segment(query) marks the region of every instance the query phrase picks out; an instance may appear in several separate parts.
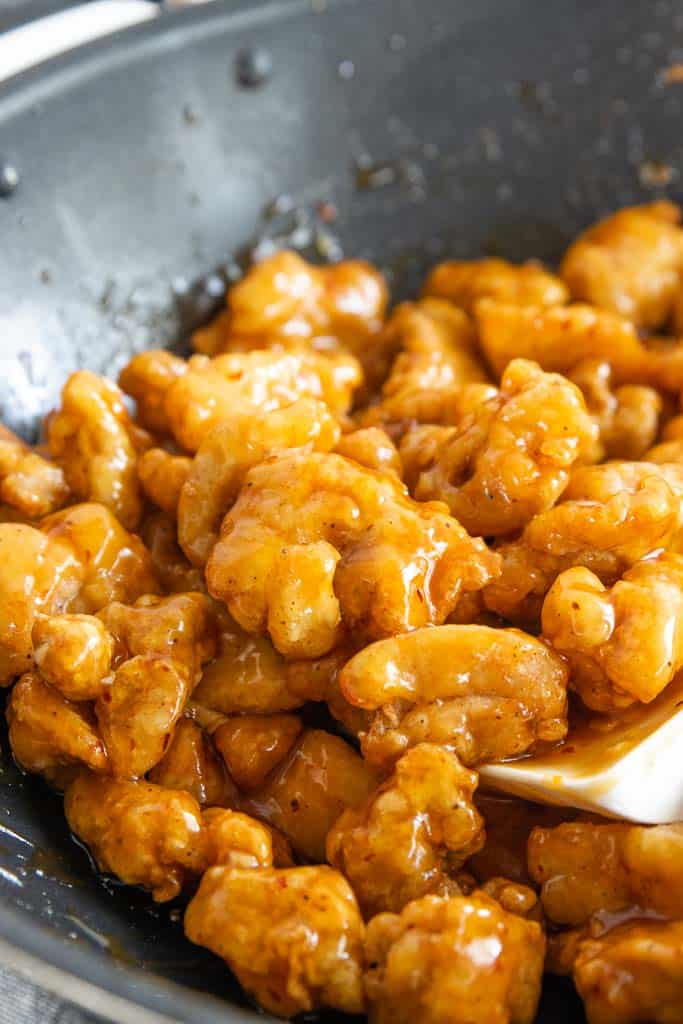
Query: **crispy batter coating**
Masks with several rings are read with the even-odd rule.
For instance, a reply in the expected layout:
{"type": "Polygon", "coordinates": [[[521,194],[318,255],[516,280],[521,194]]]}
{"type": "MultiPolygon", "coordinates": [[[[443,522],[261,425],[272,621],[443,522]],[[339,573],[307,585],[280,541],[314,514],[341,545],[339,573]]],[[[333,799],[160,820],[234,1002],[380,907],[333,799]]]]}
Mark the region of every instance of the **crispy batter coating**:
{"type": "Polygon", "coordinates": [[[304,732],[286,758],[258,792],[251,794],[244,802],[245,810],[266,821],[284,833],[295,851],[307,859],[318,863],[325,860],[325,841],[330,828],[346,808],[359,806],[375,788],[377,779],[372,770],[350,745],[338,737],[321,730],[308,729],[304,732]]]}
{"type": "Polygon", "coordinates": [[[352,356],[342,353],[326,355],[304,350],[291,352],[274,350],[220,355],[213,359],[196,355],[189,360],[187,371],[172,382],[166,393],[164,407],[169,426],[176,441],[188,452],[196,452],[210,432],[222,421],[261,417],[264,413],[290,405],[302,397],[314,398],[324,401],[336,416],[348,411],[353,392],[362,379],[360,366],[352,356]]]}
{"type": "Polygon", "coordinates": [[[154,573],[149,553],[138,537],[126,531],[107,507],[94,503],[85,503],[71,506],[46,518],[40,528],[52,541],[71,547],[81,567],[82,584],[77,594],[64,610],[75,612],[95,613],[112,601],[132,602],[142,595],[159,593],[159,583],[154,573]]]}
{"type": "Polygon", "coordinates": [[[520,306],[484,298],[476,306],[475,315],[481,346],[494,373],[501,376],[511,359],[521,357],[536,361],[544,370],[566,374],[587,357],[609,363],[616,383],[649,383],[648,365],[655,359],[643,346],[632,323],[610,312],[581,304],[546,309],[536,306],[520,306]]]}
{"type": "Polygon", "coordinates": [[[543,600],[558,574],[575,566],[586,566],[608,585],[614,583],[629,568],[646,555],[679,542],[681,523],[681,468],[671,464],[663,465],[641,462],[614,462],[575,469],[562,502],[531,520],[520,537],[496,548],[502,559],[502,573],[482,591],[484,602],[489,609],[512,621],[533,622],[539,619],[543,600]]]}
{"type": "Polygon", "coordinates": [[[82,771],[66,790],[64,805],[67,821],[74,834],[86,844],[101,870],[113,874],[126,884],[139,885],[150,890],[155,901],[164,902],[178,896],[187,877],[201,873],[206,863],[206,851],[199,805],[188,793],[167,789],[150,783],[108,779],[82,771]]]}
{"type": "Polygon", "coordinates": [[[62,468],[69,487],[78,500],[99,502],[111,509],[125,528],[136,529],[143,512],[136,467],[138,452],[149,445],[148,435],[133,424],[123,403],[121,392],[115,385],[84,369],[71,375],[63,388],[61,407],[47,420],[47,438],[50,454],[62,468]]]}
{"type": "Polygon", "coordinates": [[[442,300],[428,298],[415,302],[403,302],[393,312],[380,337],[380,347],[385,366],[376,368],[375,380],[380,381],[386,377],[382,385],[379,404],[370,407],[361,418],[366,424],[387,424],[393,433],[402,430],[402,424],[413,422],[441,422],[441,407],[448,404],[447,397],[470,384],[488,382],[488,374],[477,348],[475,332],[470,318],[461,310],[442,300]]]}
{"type": "Polygon", "coordinates": [[[161,448],[150,448],[138,459],[137,470],[140,485],[145,496],[169,516],[176,516],[181,491],[191,469],[192,460],[186,456],[175,455],[161,448]]]}
{"type": "Polygon", "coordinates": [[[599,937],[584,940],[579,944],[573,972],[577,989],[583,1000],[589,1024],[640,1024],[644,1021],[654,1024],[676,1024],[683,1019],[683,921],[661,922],[644,920],[628,922],[599,937]]]}
{"type": "Polygon", "coordinates": [[[164,597],[150,596],[143,597],[130,606],[116,601],[101,610],[99,617],[116,639],[116,654],[118,662],[133,656],[158,655],[172,660],[187,671],[192,688],[199,681],[202,666],[214,656],[216,643],[215,624],[211,602],[205,595],[197,593],[179,593],[164,597]]]}
{"type": "Polygon", "coordinates": [[[139,540],[124,529],[109,510],[98,504],[75,505],[43,520],[40,530],[21,524],[0,524],[0,680],[4,684],[31,667],[33,660],[32,630],[37,614],[55,615],[64,612],[93,612],[117,596],[136,598],[141,592],[157,590],[158,584],[152,572],[148,554],[139,540]]]}
{"type": "Polygon", "coordinates": [[[634,905],[644,910],[656,911],[667,917],[683,917],[683,823],[648,827],[626,824],[578,820],[551,828],[535,828],[531,834],[528,847],[529,870],[533,880],[541,886],[541,899],[548,918],[557,924],[575,926],[583,924],[597,911],[616,912],[634,905]]]}
{"type": "Polygon", "coordinates": [[[536,364],[523,360],[513,360],[505,370],[498,395],[482,403],[458,425],[447,431],[439,427],[423,427],[418,435],[418,445],[425,439],[424,456],[414,490],[418,499],[440,499],[447,503],[452,513],[471,534],[487,536],[505,534],[521,529],[534,515],[551,507],[566,487],[572,465],[593,448],[597,438],[597,428],[588,414],[580,391],[562,376],[543,372],[536,364]],[[434,431],[438,432],[437,444],[429,444],[434,431]]]}
{"type": "Polygon", "coordinates": [[[679,207],[668,201],[661,201],[625,208],[591,226],[574,241],[565,254],[559,273],[575,299],[588,302],[626,317],[639,328],[651,330],[662,326],[670,317],[680,290],[683,271],[683,232],[679,225],[681,215],[679,207]]]}
{"type": "Polygon", "coordinates": [[[210,735],[189,717],[183,717],[178,721],[165,754],[148,775],[149,781],[172,790],[180,790],[190,793],[201,807],[236,807],[239,800],[239,795],[233,781],[226,772],[210,735]]]}
{"type": "Polygon", "coordinates": [[[354,656],[341,671],[340,682],[343,695],[354,705],[378,711],[362,741],[363,755],[374,765],[388,766],[408,748],[422,742],[436,743],[451,748],[466,765],[517,756],[530,750],[539,741],[558,741],[565,736],[567,725],[567,669],[563,660],[544,643],[517,630],[470,625],[449,625],[431,629],[424,629],[373,644],[354,656]]]}
{"type": "Polygon", "coordinates": [[[186,705],[190,692],[190,677],[180,664],[169,658],[153,654],[133,656],[118,668],[111,683],[95,704],[98,724],[109,754],[113,774],[118,778],[129,779],[140,778],[161,760],[171,741],[175,727],[186,705]]]}
{"type": "Polygon", "coordinates": [[[366,919],[383,911],[399,912],[410,901],[430,893],[441,895],[460,894],[454,875],[469,856],[482,847],[484,840],[484,822],[474,806],[472,796],[477,784],[477,774],[464,768],[453,753],[434,745],[421,744],[406,753],[397,763],[393,774],[359,807],[345,811],[330,830],[327,839],[327,859],[349,879],[366,919]]]}
{"type": "Polygon", "coordinates": [[[182,551],[177,541],[177,532],[175,520],[164,513],[158,512],[146,516],[141,526],[140,535],[148,550],[153,569],[164,591],[171,593],[197,591],[206,592],[202,571],[191,564],[182,551]]]}
{"type": "Polygon", "coordinates": [[[395,474],[400,480],[402,477],[402,464],[398,450],[389,436],[384,430],[378,427],[367,427],[355,430],[342,436],[335,447],[335,452],[370,469],[395,474]]]}
{"type": "Polygon", "coordinates": [[[121,372],[118,382],[121,389],[135,400],[137,418],[141,425],[154,433],[163,435],[171,433],[171,429],[165,407],[166,394],[173,382],[188,371],[188,362],[164,350],[149,350],[135,355],[121,372]]]}
{"type": "Polygon", "coordinates": [[[255,264],[228,292],[227,309],[210,324],[194,333],[192,340],[195,349],[206,354],[273,347],[289,347],[305,344],[323,351],[345,346],[361,358],[371,354],[382,323],[388,299],[386,284],[375,268],[362,260],[345,260],[330,266],[316,267],[292,251],[281,251],[255,264]]]}
{"type": "Polygon", "coordinates": [[[568,658],[572,668],[572,686],[588,706],[600,711],[612,711],[638,701],[649,703],[669,684],[683,664],[683,555],[666,553],[638,562],[608,590],[588,568],[572,568],[558,576],[545,599],[542,612],[543,634],[555,648],[568,658]]]}
{"type": "Polygon", "coordinates": [[[520,306],[533,305],[543,307],[551,307],[565,303],[569,296],[567,287],[559,278],[545,269],[537,262],[531,261],[521,264],[515,264],[499,259],[484,259],[471,261],[450,260],[435,266],[428,275],[423,290],[423,294],[446,300],[471,313],[479,299],[488,298],[520,306]]]}
{"type": "Polygon", "coordinates": [[[400,915],[380,914],[368,924],[365,948],[367,969],[365,984],[370,1024],[501,1024],[533,1024],[540,993],[545,941],[540,924],[504,910],[497,902],[481,892],[475,892],[471,896],[446,899],[430,895],[410,903],[400,915]]]}
{"type": "Polygon", "coordinates": [[[240,812],[213,806],[202,813],[202,821],[206,850],[206,861],[209,866],[221,865],[239,870],[269,868],[273,868],[273,832],[264,824],[240,812]]]}
{"type": "Polygon", "coordinates": [[[269,1012],[285,1017],[327,1006],[351,1013],[361,1013],[364,1004],[362,980],[363,925],[352,890],[340,874],[325,866],[249,871],[215,867],[206,872],[185,914],[185,930],[189,939],[222,957],[247,991],[269,1012]]]}
{"type": "Polygon", "coordinates": [[[229,718],[214,731],[213,740],[231,776],[241,791],[252,792],[262,788],[272,770],[283,761],[302,732],[303,726],[298,716],[283,713],[268,715],[240,715],[229,718]]]}
{"type": "Polygon", "coordinates": [[[235,624],[226,625],[220,637],[217,657],[205,667],[202,678],[193,696],[199,704],[228,715],[248,713],[269,714],[298,708],[308,700],[326,700],[335,683],[345,659],[345,651],[340,649],[322,658],[291,661],[284,658],[273,646],[268,638],[247,634],[235,624]]]}
{"type": "Polygon", "coordinates": [[[609,363],[595,359],[585,359],[568,376],[582,391],[588,410],[594,418],[599,430],[599,435],[592,454],[586,461],[599,462],[606,458],[630,460],[645,458],[655,461],[675,461],[668,459],[652,459],[651,454],[645,454],[656,440],[663,404],[661,394],[654,388],[635,385],[624,385],[613,389],[611,381],[612,373],[609,363]]]}
{"type": "Polygon", "coordinates": [[[99,773],[107,773],[109,769],[107,752],[99,735],[90,705],[69,701],[34,673],[25,673],[13,688],[6,708],[10,745],[15,759],[25,770],[41,774],[58,786],[69,776],[66,770],[75,765],[84,765],[99,773]]]}
{"type": "Polygon", "coordinates": [[[100,613],[100,617],[116,640],[117,667],[113,678],[97,701],[95,707],[98,721],[110,758],[113,774],[121,778],[139,778],[158,764],[170,744],[175,727],[200,676],[202,664],[210,659],[214,652],[214,624],[208,599],[201,594],[190,593],[161,598],[145,598],[130,607],[115,602],[100,613]]]}
{"type": "Polygon", "coordinates": [[[53,616],[40,615],[36,620],[32,632],[35,665],[43,678],[66,698],[77,701],[92,700],[101,695],[106,687],[105,678],[109,672],[114,649],[113,638],[99,619],[93,616],[80,614],[65,614],[53,616]]]}
{"type": "Polygon", "coordinates": [[[52,539],[44,533],[28,525],[3,522],[0,526],[0,681],[6,686],[15,677],[31,667],[33,658],[32,628],[38,613],[52,614],[67,607],[79,591],[83,577],[83,568],[72,547],[58,539],[52,539]]]}
{"type": "Polygon", "coordinates": [[[340,640],[342,627],[373,639],[427,624],[443,622],[463,592],[480,589],[497,572],[497,561],[482,542],[471,539],[440,503],[417,504],[407,497],[401,484],[386,474],[376,474],[336,454],[295,454],[270,459],[251,470],[235,505],[223,524],[221,536],[207,564],[207,583],[212,596],[225,601],[232,615],[248,632],[269,632],[276,648],[289,657],[317,657],[332,649],[340,640]]]}
{"type": "Polygon", "coordinates": [[[193,565],[204,566],[218,537],[221,522],[235,500],[248,471],[268,456],[293,448],[309,451],[328,451],[335,447],[340,435],[339,425],[325,404],[314,398],[302,398],[292,404],[257,417],[228,420],[217,426],[207,435],[191,463],[178,501],[178,539],[183,550],[193,565]]]}
{"type": "Polygon", "coordinates": [[[19,438],[0,424],[0,501],[27,519],[34,520],[56,511],[67,501],[70,492],[62,470],[59,466],[48,461],[38,453],[32,450],[19,438]]]}

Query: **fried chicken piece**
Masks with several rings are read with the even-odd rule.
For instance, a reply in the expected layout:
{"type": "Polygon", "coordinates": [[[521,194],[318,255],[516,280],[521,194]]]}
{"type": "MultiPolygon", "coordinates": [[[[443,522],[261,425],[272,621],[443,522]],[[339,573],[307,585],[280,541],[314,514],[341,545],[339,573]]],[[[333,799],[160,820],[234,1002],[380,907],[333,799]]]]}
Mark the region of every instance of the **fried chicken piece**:
{"type": "Polygon", "coordinates": [[[518,265],[499,259],[483,259],[471,261],[449,260],[435,266],[428,275],[423,290],[423,294],[449,301],[467,312],[472,312],[477,302],[484,297],[520,306],[550,307],[564,304],[569,298],[567,287],[558,277],[548,271],[539,262],[529,261],[518,265]]]}
{"type": "Polygon", "coordinates": [[[366,964],[365,987],[371,1024],[496,1024],[533,1024],[540,993],[545,942],[540,924],[504,910],[497,902],[480,891],[469,896],[445,898],[426,896],[409,904],[400,914],[380,914],[368,924],[365,946],[366,964]]]}
{"type": "Polygon", "coordinates": [[[116,640],[117,662],[136,656],[156,655],[172,660],[185,669],[190,679],[190,685],[193,689],[201,675],[202,666],[214,656],[216,647],[215,621],[211,602],[205,595],[192,592],[159,597],[152,595],[140,598],[132,606],[115,601],[101,610],[99,617],[116,640]]]}
{"type": "Polygon", "coordinates": [[[71,375],[63,389],[60,409],[49,416],[46,423],[48,447],[51,455],[63,470],[68,486],[78,500],[99,502],[111,509],[125,528],[134,529],[139,525],[142,509],[137,472],[138,453],[150,445],[150,437],[132,422],[125,407],[121,393],[115,385],[87,370],[81,370],[71,375]]]}
{"type": "Polygon", "coordinates": [[[148,550],[154,571],[165,592],[171,593],[197,591],[202,592],[206,591],[202,570],[192,565],[182,551],[177,541],[177,530],[175,520],[164,513],[158,512],[145,517],[140,529],[140,535],[148,550]]]}
{"type": "Polygon", "coordinates": [[[171,742],[176,724],[183,712],[190,694],[190,679],[188,673],[172,659],[152,654],[133,656],[118,668],[112,682],[96,703],[97,720],[109,754],[113,773],[117,778],[134,779],[142,777],[160,761],[171,742]]]}
{"type": "Polygon", "coordinates": [[[586,461],[599,462],[606,458],[613,459],[635,460],[645,458],[655,461],[676,461],[667,459],[652,459],[650,454],[645,454],[656,440],[663,404],[661,394],[655,388],[633,385],[624,385],[613,389],[611,382],[612,371],[609,363],[595,359],[585,359],[568,376],[582,391],[589,412],[594,418],[599,430],[599,435],[592,454],[586,461]]]}
{"type": "Polygon", "coordinates": [[[139,778],[158,764],[170,744],[175,727],[201,674],[201,667],[214,653],[214,624],[208,599],[201,594],[192,593],[160,598],[144,598],[133,606],[114,603],[100,612],[100,617],[116,640],[117,667],[113,679],[95,704],[98,722],[107,747],[114,775],[123,778],[139,778]]]}
{"type": "Polygon", "coordinates": [[[248,993],[267,1011],[285,1018],[326,1006],[350,1013],[361,1013],[364,1005],[362,981],[363,925],[352,890],[340,874],[325,865],[287,869],[239,870],[216,866],[207,871],[185,914],[186,937],[222,957],[248,993]]]}
{"type": "Polygon", "coordinates": [[[387,768],[407,749],[425,741],[448,747],[467,765],[518,756],[532,749],[540,741],[556,742],[564,737],[567,727],[567,670],[563,659],[542,642],[517,630],[470,625],[451,625],[420,630],[370,645],[354,656],[343,669],[339,681],[345,698],[355,706],[378,710],[369,731],[361,737],[363,754],[371,764],[387,768]]]}
{"type": "Polygon", "coordinates": [[[513,360],[503,374],[500,390],[496,396],[482,403],[457,426],[449,429],[425,426],[416,433],[418,446],[424,436],[424,456],[413,492],[418,499],[440,499],[447,503],[452,513],[470,533],[485,536],[505,534],[521,529],[534,515],[552,507],[566,487],[572,465],[593,448],[597,438],[597,428],[588,414],[580,390],[560,375],[544,373],[537,365],[525,360],[513,360]],[[431,446],[429,442],[434,431],[439,431],[437,445],[431,446]]]}
{"type": "Polygon", "coordinates": [[[600,937],[586,939],[579,944],[573,971],[575,984],[584,1003],[589,1024],[639,1024],[646,1021],[650,1024],[675,1024],[683,1019],[683,921],[664,922],[637,920],[620,925],[600,937]]]}
{"type": "Polygon", "coordinates": [[[302,732],[303,727],[299,716],[281,713],[269,715],[237,715],[226,720],[213,732],[213,740],[230,774],[241,791],[249,792],[259,790],[265,783],[271,771],[284,760],[302,732]]]}
{"type": "Polygon", "coordinates": [[[607,585],[614,583],[637,561],[654,551],[678,543],[681,527],[681,499],[683,495],[681,467],[641,462],[614,462],[575,469],[561,503],[531,520],[520,537],[496,548],[502,559],[502,571],[499,577],[485,588],[482,595],[486,607],[511,621],[533,623],[539,619],[543,600],[558,574],[576,566],[586,566],[607,585]]]}
{"type": "Polygon", "coordinates": [[[83,567],[69,544],[50,538],[40,531],[28,525],[4,522],[0,527],[0,683],[7,685],[17,676],[31,667],[33,658],[32,630],[37,615],[42,612],[48,614],[60,611],[69,605],[82,585],[83,567]]]}
{"type": "Polygon", "coordinates": [[[539,826],[548,828],[575,817],[577,812],[570,809],[540,805],[512,796],[483,792],[478,792],[475,797],[475,806],[482,816],[486,827],[486,840],[484,846],[469,859],[467,867],[484,888],[490,880],[502,877],[511,882],[521,884],[523,888],[532,884],[527,865],[527,844],[532,828],[539,826]]]}
{"type": "Polygon", "coordinates": [[[107,752],[98,732],[91,705],[69,701],[34,673],[25,673],[11,691],[6,711],[11,749],[16,761],[27,771],[43,775],[47,780],[60,787],[69,776],[69,770],[78,765],[85,765],[98,773],[109,773],[107,752]]]}
{"type": "Polygon", "coordinates": [[[323,402],[312,398],[303,398],[290,405],[253,418],[238,418],[221,423],[206,436],[193,460],[181,491],[178,506],[178,540],[188,559],[197,566],[204,566],[212,549],[218,539],[221,522],[235,501],[248,471],[268,456],[290,449],[302,449],[306,451],[330,451],[341,437],[339,425],[323,402]]]}
{"type": "Polygon", "coordinates": [[[52,541],[71,547],[80,565],[82,583],[75,597],[64,608],[54,609],[92,614],[114,601],[132,602],[142,595],[159,593],[159,583],[155,575],[149,553],[138,537],[124,529],[111,511],[102,504],[85,503],[71,506],[48,517],[41,524],[41,529],[52,541]]]}
{"type": "Polygon", "coordinates": [[[574,241],[567,251],[561,265],[560,274],[575,300],[585,301],[623,316],[642,329],[651,330],[661,327],[670,317],[680,290],[683,271],[683,232],[679,225],[681,214],[677,205],[661,200],[652,203],[625,208],[591,226],[574,241]]]}
{"type": "Polygon", "coordinates": [[[172,382],[166,393],[164,407],[170,429],[177,443],[188,452],[196,452],[210,432],[223,421],[258,418],[269,412],[289,405],[301,398],[314,398],[325,402],[335,416],[347,412],[354,391],[362,379],[361,367],[352,356],[343,353],[326,355],[304,350],[291,352],[274,350],[220,355],[213,359],[194,355],[188,362],[187,371],[172,382]]]}
{"type": "Polygon", "coordinates": [[[106,687],[105,678],[109,672],[113,653],[113,639],[100,620],[94,616],[78,614],[52,616],[41,615],[36,619],[32,632],[35,665],[43,679],[68,699],[78,701],[93,700],[101,695],[106,687]]]}
{"type": "Polygon", "coordinates": [[[148,774],[149,781],[168,789],[188,792],[201,807],[237,807],[240,796],[231,777],[227,774],[210,735],[189,717],[183,717],[177,723],[171,741],[163,757],[148,774]]]}
{"type": "Polygon", "coordinates": [[[550,828],[534,828],[528,846],[529,871],[533,880],[541,886],[541,899],[548,918],[556,924],[574,926],[582,925],[597,911],[616,912],[632,906],[658,912],[667,917],[683,916],[683,824],[648,826],[578,820],[550,828]]]}
{"type": "Polygon", "coordinates": [[[612,313],[582,304],[544,309],[538,306],[520,306],[483,298],[476,306],[475,315],[481,346],[494,373],[500,377],[511,360],[520,357],[537,362],[545,371],[566,374],[574,369],[578,363],[589,357],[610,364],[615,384],[632,383],[650,383],[649,376],[654,370],[655,357],[642,344],[632,323],[612,313]]]}
{"type": "Polygon", "coordinates": [[[137,470],[140,486],[145,496],[170,517],[175,517],[182,488],[190,472],[192,460],[186,456],[175,455],[161,448],[150,448],[138,459],[137,470]]]}
{"type": "Polygon", "coordinates": [[[383,911],[399,912],[410,901],[430,893],[441,895],[460,894],[455,874],[469,856],[482,847],[484,840],[484,822],[474,807],[472,796],[477,784],[477,774],[463,768],[455,755],[437,746],[421,743],[398,760],[392,775],[359,807],[346,810],[332,827],[327,838],[327,860],[349,879],[366,919],[383,911]]]}
{"type": "Polygon", "coordinates": [[[207,564],[206,581],[212,596],[225,602],[237,622],[250,633],[269,632],[276,648],[288,657],[317,657],[331,650],[341,639],[342,629],[373,639],[444,620],[463,592],[479,589],[497,573],[497,560],[481,541],[471,539],[440,503],[418,504],[408,498],[401,484],[388,475],[374,473],[336,454],[294,454],[270,459],[250,471],[207,564]]]}
{"type": "Polygon", "coordinates": [[[648,704],[669,684],[683,664],[683,555],[665,552],[637,563],[609,589],[588,569],[581,567],[569,569],[557,577],[543,604],[542,617],[543,634],[553,647],[567,658],[572,668],[571,684],[587,706],[602,712],[613,711],[639,701],[648,704]]]}
{"type": "Polygon", "coordinates": [[[23,441],[4,426],[0,425],[0,501],[27,519],[35,520],[59,509],[69,498],[69,489],[60,466],[53,464],[31,449],[23,441]]]}
{"type": "Polygon", "coordinates": [[[378,427],[367,427],[352,431],[342,436],[335,447],[335,453],[352,460],[369,469],[393,474],[401,480],[402,474],[402,464],[398,450],[389,436],[384,430],[378,427]]]}
{"type": "Polygon", "coordinates": [[[0,680],[4,685],[31,667],[33,660],[32,630],[38,614],[55,615],[65,612],[92,613],[113,598],[130,595],[135,598],[144,590],[152,592],[158,588],[147,553],[140,541],[125,530],[110,511],[100,504],[75,505],[56,513],[44,520],[38,529],[22,524],[0,524],[0,680]]]}
{"type": "Polygon", "coordinates": [[[346,657],[343,648],[319,659],[287,660],[275,649],[268,638],[247,634],[235,624],[224,629],[220,636],[218,656],[205,667],[202,678],[193,696],[199,704],[228,715],[245,713],[268,714],[291,710],[299,707],[308,700],[324,700],[333,687],[346,657]]]}
{"type": "Polygon", "coordinates": [[[362,415],[362,425],[387,424],[393,433],[402,429],[401,424],[412,422],[440,422],[438,411],[446,396],[458,391],[467,385],[475,383],[482,384],[488,382],[488,375],[478,351],[472,322],[464,312],[441,300],[427,298],[416,302],[405,302],[396,307],[382,332],[379,343],[384,354],[384,371],[377,376],[384,380],[378,405],[372,406],[362,415]]]}
{"type": "Polygon", "coordinates": [[[205,868],[207,855],[200,807],[189,793],[167,789],[150,783],[108,779],[82,771],[66,790],[64,805],[67,821],[72,831],[87,846],[101,871],[113,874],[126,884],[139,885],[150,891],[155,901],[162,902],[176,898],[188,878],[200,874],[205,868]]]}
{"type": "Polygon", "coordinates": [[[295,252],[284,250],[257,263],[228,291],[225,311],[206,327],[195,331],[192,340],[195,350],[212,356],[220,352],[300,345],[305,344],[322,351],[346,347],[360,358],[371,357],[387,306],[388,294],[384,279],[374,267],[362,260],[347,260],[328,266],[318,267],[307,262],[295,252]]]}
{"type": "Polygon", "coordinates": [[[202,812],[202,820],[207,866],[223,866],[239,870],[272,868],[274,864],[278,867],[292,866],[291,855],[286,840],[266,825],[243,813],[218,807],[212,807],[202,812]]]}
{"type": "Polygon", "coordinates": [[[156,434],[165,435],[170,434],[171,430],[165,407],[166,395],[172,383],[187,372],[189,363],[165,350],[149,350],[140,353],[133,357],[120,373],[118,383],[121,389],[135,400],[137,419],[143,427],[156,434]]]}
{"type": "Polygon", "coordinates": [[[325,841],[330,828],[346,808],[359,806],[375,788],[378,780],[372,770],[348,743],[322,730],[309,729],[304,732],[276,771],[272,773],[262,788],[245,799],[243,809],[274,826],[286,836],[295,851],[310,861],[321,862],[325,860],[325,841]]]}

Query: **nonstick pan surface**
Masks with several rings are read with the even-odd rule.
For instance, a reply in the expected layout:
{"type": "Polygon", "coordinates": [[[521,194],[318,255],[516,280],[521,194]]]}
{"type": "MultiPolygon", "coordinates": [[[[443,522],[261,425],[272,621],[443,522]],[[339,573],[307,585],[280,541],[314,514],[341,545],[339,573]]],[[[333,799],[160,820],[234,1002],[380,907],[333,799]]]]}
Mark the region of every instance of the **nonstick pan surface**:
{"type": "MultiPolygon", "coordinates": [[[[531,0],[285,0],[277,3],[214,4],[167,16],[51,62],[0,87],[0,154],[19,169],[20,186],[0,204],[0,418],[30,437],[70,371],[83,365],[113,375],[134,349],[180,343],[191,321],[207,314],[240,253],[258,236],[280,234],[317,251],[369,257],[389,270],[396,296],[409,294],[424,267],[445,255],[557,258],[568,238],[596,216],[622,204],[676,194],[683,158],[682,85],[668,84],[666,69],[683,59],[683,5],[666,2],[531,0]],[[268,51],[273,71],[260,86],[241,86],[235,68],[239,53],[256,46],[268,51]]],[[[67,832],[58,798],[13,767],[5,740],[0,784],[0,953],[41,982],[118,1020],[240,1021],[253,1017],[221,962],[183,941],[179,908],[155,908],[145,895],[101,882],[67,832]]],[[[539,1021],[560,1024],[584,1020],[569,986],[547,987],[539,1021]]]]}

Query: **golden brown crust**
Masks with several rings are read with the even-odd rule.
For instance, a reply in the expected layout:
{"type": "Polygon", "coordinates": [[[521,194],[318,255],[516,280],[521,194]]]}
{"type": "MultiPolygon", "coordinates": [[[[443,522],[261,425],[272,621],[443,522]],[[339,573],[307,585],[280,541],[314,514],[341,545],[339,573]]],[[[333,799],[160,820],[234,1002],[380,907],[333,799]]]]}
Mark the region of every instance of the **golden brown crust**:
{"type": "Polygon", "coordinates": [[[534,305],[544,307],[550,307],[564,304],[569,297],[567,287],[559,278],[548,271],[539,263],[531,261],[521,264],[514,264],[498,258],[468,261],[450,260],[437,265],[428,275],[423,290],[425,295],[444,299],[469,312],[481,298],[490,298],[522,306],[534,305]]]}
{"type": "Polygon", "coordinates": [[[207,871],[185,914],[185,933],[194,943],[206,946],[225,960],[245,988],[267,1011],[285,1017],[327,1006],[351,1013],[360,1013],[364,1006],[362,983],[363,925],[352,891],[340,874],[325,866],[254,871],[215,867],[207,871]]]}
{"type": "Polygon", "coordinates": [[[377,785],[377,776],[350,745],[338,737],[317,729],[309,729],[304,732],[281,764],[269,777],[264,786],[244,800],[244,806],[247,811],[273,825],[287,837],[296,853],[317,864],[325,860],[325,841],[330,828],[346,808],[359,806],[377,785]]]}
{"type": "Polygon", "coordinates": [[[670,1024],[683,1018],[683,921],[663,922],[634,920],[595,938],[587,938],[579,943],[573,967],[573,976],[578,992],[583,999],[589,1024],[636,1024],[646,1021],[656,1024],[670,1024]]]}
{"type": "Polygon", "coordinates": [[[399,914],[380,914],[369,923],[365,947],[367,967],[365,985],[371,1024],[448,1024],[455,1019],[474,1024],[491,1024],[494,1020],[507,1024],[532,1024],[539,999],[545,942],[539,923],[507,912],[494,900],[479,891],[471,895],[445,899],[430,895],[411,903],[399,914]]]}
{"type": "Polygon", "coordinates": [[[575,300],[585,301],[628,318],[639,328],[650,330],[660,327],[670,318],[680,291],[683,268],[683,232],[679,226],[680,209],[671,202],[662,200],[652,203],[623,209],[590,227],[574,241],[565,254],[559,273],[575,300]]]}
{"type": "Polygon", "coordinates": [[[484,844],[484,824],[471,799],[477,783],[476,774],[462,767],[455,755],[437,746],[422,744],[412,749],[397,762],[394,772],[359,808],[345,810],[327,835],[327,859],[347,877],[366,917],[385,911],[399,912],[410,901],[430,893],[441,895],[460,894],[456,876],[466,859],[484,844]]]}
{"type": "Polygon", "coordinates": [[[544,643],[517,630],[470,625],[451,625],[421,630],[368,646],[346,664],[340,676],[341,690],[350,703],[376,711],[369,730],[361,736],[363,754],[373,764],[384,768],[392,764],[405,750],[421,742],[437,743],[454,750],[466,765],[521,755],[541,740],[551,742],[564,738],[567,726],[567,670],[563,660],[544,643]]]}
{"type": "Polygon", "coordinates": [[[138,453],[150,445],[150,440],[141,429],[133,424],[123,403],[123,397],[116,386],[88,371],[82,370],[72,374],[63,388],[61,407],[47,419],[47,437],[50,454],[62,468],[69,487],[76,499],[101,503],[111,509],[125,528],[134,529],[139,525],[142,509],[137,472],[138,453]]]}
{"type": "Polygon", "coordinates": [[[417,445],[424,451],[418,474],[413,460],[411,475],[416,476],[413,493],[420,500],[438,499],[447,503],[453,516],[473,535],[492,536],[511,533],[523,528],[533,516],[553,506],[568,484],[570,470],[575,462],[584,458],[596,442],[597,430],[588,414],[580,391],[560,375],[544,373],[536,364],[523,360],[513,360],[504,371],[499,392],[479,405],[454,428],[422,427],[417,434],[417,445]],[[435,430],[438,434],[436,445],[429,444],[435,430]]]}
{"type": "Polygon", "coordinates": [[[548,918],[556,924],[575,926],[584,924],[597,911],[615,912],[634,906],[673,917],[683,916],[683,888],[681,884],[683,869],[683,826],[678,824],[647,827],[621,823],[578,820],[561,824],[554,828],[535,828],[531,834],[528,848],[529,870],[532,877],[541,887],[541,899],[548,918]]]}
{"type": "Polygon", "coordinates": [[[374,473],[337,454],[294,454],[268,459],[250,471],[207,564],[207,582],[212,596],[225,601],[232,615],[248,632],[269,633],[277,649],[290,657],[317,657],[330,651],[341,640],[343,628],[370,639],[445,620],[463,591],[478,590],[497,572],[497,560],[481,541],[471,539],[440,503],[417,504],[406,496],[401,485],[390,476],[374,473]]]}

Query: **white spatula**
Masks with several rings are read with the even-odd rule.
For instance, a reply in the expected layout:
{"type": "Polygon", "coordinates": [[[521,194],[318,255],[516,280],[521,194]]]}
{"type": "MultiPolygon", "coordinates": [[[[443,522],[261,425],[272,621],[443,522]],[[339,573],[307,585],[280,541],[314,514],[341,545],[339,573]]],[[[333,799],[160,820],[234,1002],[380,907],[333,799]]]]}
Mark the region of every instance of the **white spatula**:
{"type": "Polygon", "coordinates": [[[683,674],[650,704],[633,706],[616,719],[598,715],[572,732],[564,744],[545,755],[485,766],[480,769],[482,787],[501,790],[539,802],[574,807],[645,824],[657,824],[683,820],[683,674]]]}

